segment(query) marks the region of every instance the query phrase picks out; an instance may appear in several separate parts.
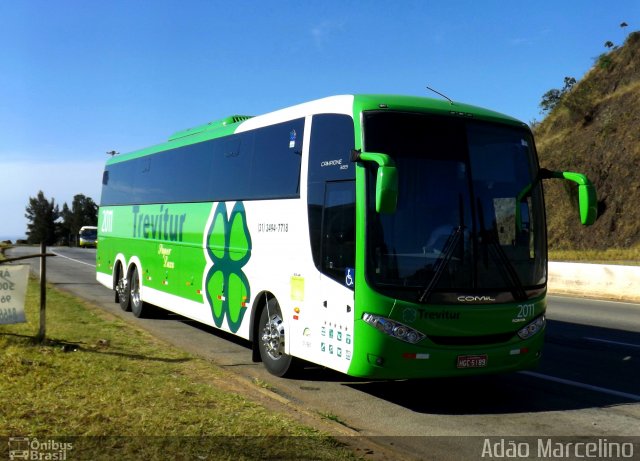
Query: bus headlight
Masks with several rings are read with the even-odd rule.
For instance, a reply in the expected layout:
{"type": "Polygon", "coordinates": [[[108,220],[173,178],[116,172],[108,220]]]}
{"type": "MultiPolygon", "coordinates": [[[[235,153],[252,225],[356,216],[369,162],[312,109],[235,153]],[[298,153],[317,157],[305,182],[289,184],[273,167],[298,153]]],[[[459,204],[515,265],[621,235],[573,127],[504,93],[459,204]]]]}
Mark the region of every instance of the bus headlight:
{"type": "Polygon", "coordinates": [[[390,336],[403,341],[413,344],[417,343],[426,337],[424,334],[397,321],[377,315],[366,313],[364,313],[362,319],[367,323],[373,326],[382,332],[390,336]]]}
{"type": "Polygon", "coordinates": [[[518,331],[518,335],[522,340],[527,339],[534,335],[543,329],[546,323],[545,316],[541,315],[535,319],[530,323],[518,331]]]}

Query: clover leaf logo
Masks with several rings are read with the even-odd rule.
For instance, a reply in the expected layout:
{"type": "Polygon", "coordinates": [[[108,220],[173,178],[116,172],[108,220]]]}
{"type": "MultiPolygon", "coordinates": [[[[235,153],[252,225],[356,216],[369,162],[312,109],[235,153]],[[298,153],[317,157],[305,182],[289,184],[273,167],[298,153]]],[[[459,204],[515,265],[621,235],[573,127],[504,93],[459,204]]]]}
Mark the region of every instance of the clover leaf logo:
{"type": "Polygon", "coordinates": [[[206,274],[206,298],[211,309],[215,325],[221,327],[226,317],[230,329],[234,334],[239,329],[246,310],[246,303],[250,296],[250,288],[248,280],[242,269],[251,257],[251,237],[247,226],[245,209],[242,202],[236,202],[227,220],[227,205],[221,201],[216,208],[213,219],[207,233],[207,254],[213,264],[206,274]]]}

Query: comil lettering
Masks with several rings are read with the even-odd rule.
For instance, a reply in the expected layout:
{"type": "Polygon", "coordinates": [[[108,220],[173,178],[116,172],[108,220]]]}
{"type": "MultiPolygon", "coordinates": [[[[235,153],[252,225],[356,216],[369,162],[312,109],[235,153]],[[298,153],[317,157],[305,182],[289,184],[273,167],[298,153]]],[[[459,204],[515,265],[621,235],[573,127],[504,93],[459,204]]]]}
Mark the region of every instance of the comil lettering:
{"type": "Polygon", "coordinates": [[[496,302],[495,298],[493,298],[489,296],[458,296],[457,299],[460,302],[496,302]]]}
{"type": "Polygon", "coordinates": [[[170,241],[182,241],[184,224],[186,219],[186,213],[180,214],[172,214],[167,206],[161,205],[158,213],[148,214],[141,211],[139,206],[132,207],[133,215],[133,237],[137,238],[154,239],[170,241]]]}

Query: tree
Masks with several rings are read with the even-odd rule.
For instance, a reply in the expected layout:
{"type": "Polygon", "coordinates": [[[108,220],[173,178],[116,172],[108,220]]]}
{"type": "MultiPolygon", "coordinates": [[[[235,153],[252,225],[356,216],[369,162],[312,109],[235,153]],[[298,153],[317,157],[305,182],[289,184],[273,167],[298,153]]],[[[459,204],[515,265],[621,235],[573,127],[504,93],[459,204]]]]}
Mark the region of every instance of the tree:
{"type": "Polygon", "coordinates": [[[542,97],[540,105],[543,113],[546,113],[552,111],[560,101],[562,94],[560,90],[556,89],[551,89],[546,92],[542,97]]]}
{"type": "Polygon", "coordinates": [[[564,86],[561,94],[565,94],[570,91],[577,82],[575,78],[573,77],[565,77],[564,80],[564,86]]]}
{"type": "Polygon", "coordinates": [[[542,97],[540,105],[543,113],[547,113],[553,110],[567,93],[569,93],[577,82],[576,78],[570,77],[564,77],[564,86],[562,90],[556,89],[552,89],[546,92],[542,97]]]}
{"type": "Polygon", "coordinates": [[[74,241],[79,231],[82,226],[96,226],[98,219],[98,205],[90,198],[82,194],[78,194],[74,196],[70,210],[65,202],[61,213],[62,221],[60,225],[60,236],[63,241],[68,244],[74,241]]]}
{"type": "Polygon", "coordinates": [[[27,229],[28,243],[39,243],[43,242],[47,245],[53,245],[56,241],[56,221],[60,215],[59,208],[55,203],[54,199],[47,200],[42,191],[39,191],[36,197],[29,197],[29,204],[26,208],[25,216],[28,220],[27,229]]]}

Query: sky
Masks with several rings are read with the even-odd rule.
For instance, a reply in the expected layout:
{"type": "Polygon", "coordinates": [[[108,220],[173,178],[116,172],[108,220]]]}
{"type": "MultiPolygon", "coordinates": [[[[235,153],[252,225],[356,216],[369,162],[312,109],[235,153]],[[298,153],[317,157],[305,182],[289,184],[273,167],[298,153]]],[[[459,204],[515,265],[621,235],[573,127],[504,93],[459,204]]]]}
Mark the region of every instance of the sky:
{"type": "Polygon", "coordinates": [[[24,238],[26,229],[25,206],[41,190],[58,204],[71,204],[75,194],[84,194],[99,203],[102,171],[108,151],[128,152],[165,141],[174,132],[234,114],[258,115],[298,103],[336,94],[383,93],[438,97],[425,88],[432,87],[452,99],[505,113],[528,123],[543,118],[538,104],[546,90],[562,87],[565,75],[579,79],[590,69],[608,41],[620,46],[629,33],[640,29],[640,0],[565,0],[561,1],[429,0],[224,1],[210,0],[98,1],[76,0],[3,0],[0,9],[0,239],[24,238]]]}

